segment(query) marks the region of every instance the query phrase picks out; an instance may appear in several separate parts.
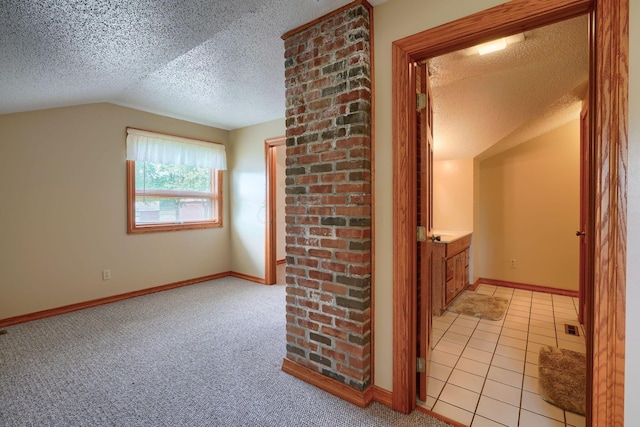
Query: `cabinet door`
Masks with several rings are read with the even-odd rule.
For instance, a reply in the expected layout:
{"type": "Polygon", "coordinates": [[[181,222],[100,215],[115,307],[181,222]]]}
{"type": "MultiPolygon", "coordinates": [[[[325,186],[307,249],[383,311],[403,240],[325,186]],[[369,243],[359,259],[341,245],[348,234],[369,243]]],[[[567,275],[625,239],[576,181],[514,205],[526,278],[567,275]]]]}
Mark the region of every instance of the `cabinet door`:
{"type": "Polygon", "coordinates": [[[446,271],[445,282],[447,282],[453,279],[455,275],[456,262],[456,258],[454,257],[446,260],[446,271]]]}
{"type": "Polygon", "coordinates": [[[456,274],[455,272],[456,280],[456,293],[462,292],[465,286],[464,274],[465,268],[465,262],[466,258],[464,252],[462,252],[456,256],[456,274]]]}
{"type": "Polygon", "coordinates": [[[452,279],[447,281],[445,285],[445,304],[447,305],[456,297],[458,292],[457,291],[456,280],[452,278],[452,279]]]}

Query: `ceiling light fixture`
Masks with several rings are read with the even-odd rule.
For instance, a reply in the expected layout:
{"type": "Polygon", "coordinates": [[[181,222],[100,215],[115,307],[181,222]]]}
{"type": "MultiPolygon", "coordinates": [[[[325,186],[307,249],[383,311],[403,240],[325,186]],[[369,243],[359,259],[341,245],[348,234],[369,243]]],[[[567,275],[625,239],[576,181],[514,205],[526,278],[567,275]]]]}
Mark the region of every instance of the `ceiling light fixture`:
{"type": "Polygon", "coordinates": [[[505,37],[500,39],[496,40],[486,43],[481,44],[477,46],[478,54],[480,55],[484,55],[506,49],[507,43],[505,37]]]}
{"type": "Polygon", "coordinates": [[[520,33],[518,34],[498,39],[485,43],[474,46],[470,48],[466,49],[466,55],[484,55],[495,52],[503,50],[509,45],[524,41],[525,39],[524,33],[520,33]]]}

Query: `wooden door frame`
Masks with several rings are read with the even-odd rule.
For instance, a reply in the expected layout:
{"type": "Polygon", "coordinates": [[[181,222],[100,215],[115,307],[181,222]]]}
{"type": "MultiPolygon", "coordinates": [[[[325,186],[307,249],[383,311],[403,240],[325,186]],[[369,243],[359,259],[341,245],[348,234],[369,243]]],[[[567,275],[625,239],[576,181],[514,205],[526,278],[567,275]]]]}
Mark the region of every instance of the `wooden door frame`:
{"type": "Polygon", "coordinates": [[[395,261],[393,276],[393,409],[408,414],[415,406],[416,395],[415,380],[416,351],[415,346],[415,232],[415,182],[411,172],[415,157],[415,118],[410,113],[416,101],[410,87],[413,62],[440,55],[511,34],[557,22],[591,12],[595,23],[591,41],[592,49],[590,88],[591,132],[594,149],[594,255],[593,290],[586,313],[593,328],[587,342],[588,377],[587,406],[587,424],[595,426],[624,425],[624,375],[626,252],[628,113],[628,32],[629,0],[513,0],[504,4],[402,39],[392,44],[392,106],[394,217],[393,257],[395,261]]]}
{"type": "Polygon", "coordinates": [[[277,160],[276,151],[277,147],[285,145],[285,136],[265,139],[265,159],[266,163],[265,167],[266,179],[266,216],[265,223],[266,227],[265,234],[265,284],[270,285],[276,283],[276,251],[277,231],[274,222],[276,219],[276,164],[277,160]]]}

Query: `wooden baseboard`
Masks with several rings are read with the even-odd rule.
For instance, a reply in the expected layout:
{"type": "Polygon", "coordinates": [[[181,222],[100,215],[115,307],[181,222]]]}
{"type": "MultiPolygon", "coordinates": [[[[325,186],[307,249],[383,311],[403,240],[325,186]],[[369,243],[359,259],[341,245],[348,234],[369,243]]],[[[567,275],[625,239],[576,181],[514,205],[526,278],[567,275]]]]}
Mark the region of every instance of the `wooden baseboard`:
{"type": "Polygon", "coordinates": [[[186,286],[220,278],[229,277],[230,271],[216,274],[177,282],[159,286],[93,300],[50,309],[4,319],[0,319],[0,327],[3,327],[26,322],[45,318],[67,313],[123,300],[136,297],[186,286]]]}
{"type": "Polygon", "coordinates": [[[388,391],[377,386],[373,386],[373,401],[380,403],[390,408],[392,408],[393,401],[393,397],[392,392],[388,391]]]}
{"type": "Polygon", "coordinates": [[[367,407],[373,399],[375,391],[372,385],[362,392],[344,384],[285,358],[282,365],[282,371],[317,387],[344,400],[362,408],[367,407]]]}
{"type": "Polygon", "coordinates": [[[227,274],[230,276],[242,279],[261,284],[265,284],[266,283],[264,278],[260,278],[255,276],[252,276],[232,271],[227,274]]]}
{"type": "Polygon", "coordinates": [[[506,281],[493,279],[479,278],[474,284],[474,290],[480,283],[485,284],[518,289],[539,292],[572,297],[579,297],[579,292],[570,290],[549,287],[537,285],[506,281]]]}

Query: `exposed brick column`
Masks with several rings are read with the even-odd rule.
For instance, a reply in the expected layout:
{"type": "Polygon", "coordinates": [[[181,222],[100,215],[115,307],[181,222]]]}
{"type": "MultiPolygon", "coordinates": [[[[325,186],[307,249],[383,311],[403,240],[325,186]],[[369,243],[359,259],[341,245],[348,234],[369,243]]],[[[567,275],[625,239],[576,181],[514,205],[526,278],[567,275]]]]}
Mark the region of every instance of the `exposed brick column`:
{"type": "Polygon", "coordinates": [[[371,117],[370,6],[365,2],[358,2],[290,35],[285,36],[286,96],[286,166],[287,338],[287,359],[360,390],[364,390],[371,382],[371,117]]]}

